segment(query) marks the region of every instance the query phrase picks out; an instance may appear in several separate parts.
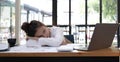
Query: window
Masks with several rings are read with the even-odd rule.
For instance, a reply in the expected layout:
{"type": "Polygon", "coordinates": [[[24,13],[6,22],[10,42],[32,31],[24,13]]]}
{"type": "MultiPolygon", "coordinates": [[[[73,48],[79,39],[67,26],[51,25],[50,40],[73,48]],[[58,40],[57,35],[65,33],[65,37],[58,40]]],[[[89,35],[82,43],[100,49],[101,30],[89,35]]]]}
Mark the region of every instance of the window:
{"type": "Polygon", "coordinates": [[[15,22],[15,11],[14,2],[8,0],[8,1],[1,0],[0,3],[0,42],[5,43],[6,43],[8,38],[16,36],[15,35],[15,30],[14,32],[15,22]]]}
{"type": "MultiPolygon", "coordinates": [[[[28,11],[29,11],[29,15],[26,14],[29,20],[29,21],[34,20],[32,19],[38,20],[42,22],[47,25],[52,25],[52,0],[35,0],[37,1],[33,0],[28,0],[30,1],[26,0],[21,0],[22,5],[21,3],[21,5],[25,6],[23,5],[26,4],[30,6],[30,8],[33,8],[33,10],[25,10],[28,11]],[[36,13],[34,10],[37,9],[38,12],[36,13]],[[34,2],[34,3],[33,4],[33,2],[34,2]],[[34,8],[35,8],[35,9],[34,9],[34,8]]],[[[23,9],[24,11],[24,8],[23,9]]]]}
{"type": "Polygon", "coordinates": [[[58,7],[57,11],[58,17],[58,21],[57,19],[58,23],[56,24],[61,25],[69,25],[69,0],[59,0],[57,1],[58,3],[57,9],[58,7]]]}
{"type": "Polygon", "coordinates": [[[102,0],[102,18],[103,16],[102,22],[105,23],[116,23],[117,21],[117,0],[102,0]]]}
{"type": "Polygon", "coordinates": [[[69,26],[68,28],[69,22],[69,0],[57,0],[58,3],[56,4],[58,4],[57,9],[57,15],[58,13],[57,20],[57,25],[64,25],[62,27],[64,31],[64,34],[69,34],[69,26]],[[64,6],[64,7],[63,8],[63,6],[64,6]]]}
{"type": "Polygon", "coordinates": [[[100,1],[98,0],[88,0],[88,6],[87,4],[88,9],[88,13],[87,16],[88,14],[88,19],[87,20],[89,25],[92,25],[90,24],[95,25],[97,23],[101,23],[98,21],[100,21],[99,17],[100,17],[99,13],[100,15],[100,11],[99,7],[100,9],[99,5],[100,1]]]}

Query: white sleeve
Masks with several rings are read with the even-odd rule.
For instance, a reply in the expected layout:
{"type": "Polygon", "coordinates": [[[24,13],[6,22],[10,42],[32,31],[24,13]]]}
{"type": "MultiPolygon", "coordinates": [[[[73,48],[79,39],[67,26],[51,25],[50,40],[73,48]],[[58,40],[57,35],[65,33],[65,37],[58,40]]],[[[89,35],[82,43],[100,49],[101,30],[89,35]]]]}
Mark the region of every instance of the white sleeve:
{"type": "Polygon", "coordinates": [[[63,30],[60,28],[58,27],[51,30],[51,37],[49,38],[39,38],[39,40],[38,40],[41,45],[56,46],[60,46],[64,38],[63,34],[63,30]]]}
{"type": "Polygon", "coordinates": [[[38,42],[38,41],[31,39],[30,39],[26,41],[26,46],[29,47],[40,47],[41,46],[38,42]]]}

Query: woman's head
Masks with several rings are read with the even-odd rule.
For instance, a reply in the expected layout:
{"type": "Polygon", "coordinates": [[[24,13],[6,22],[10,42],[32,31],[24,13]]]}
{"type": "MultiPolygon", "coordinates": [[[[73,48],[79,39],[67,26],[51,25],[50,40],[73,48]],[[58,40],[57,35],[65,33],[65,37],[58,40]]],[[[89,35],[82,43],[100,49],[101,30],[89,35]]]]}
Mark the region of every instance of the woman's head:
{"type": "Polygon", "coordinates": [[[27,35],[27,36],[36,37],[48,37],[50,33],[49,34],[49,29],[42,23],[41,22],[36,20],[32,20],[30,23],[26,22],[23,23],[21,27],[21,29],[25,31],[27,35]]]}

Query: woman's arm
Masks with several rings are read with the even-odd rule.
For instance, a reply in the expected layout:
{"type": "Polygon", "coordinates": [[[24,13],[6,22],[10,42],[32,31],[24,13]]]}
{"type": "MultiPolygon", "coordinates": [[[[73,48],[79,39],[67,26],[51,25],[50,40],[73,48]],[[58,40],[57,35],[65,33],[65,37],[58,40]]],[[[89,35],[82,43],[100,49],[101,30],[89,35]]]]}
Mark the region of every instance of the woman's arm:
{"type": "Polygon", "coordinates": [[[64,40],[63,31],[61,28],[57,27],[53,27],[51,30],[51,37],[49,38],[39,38],[39,40],[38,40],[41,45],[56,46],[60,46],[61,45],[63,40],[64,40]]]}
{"type": "Polygon", "coordinates": [[[72,43],[71,41],[64,37],[64,39],[61,45],[64,45],[72,43]]]}
{"type": "Polygon", "coordinates": [[[41,38],[35,37],[29,37],[28,35],[27,39],[32,39],[38,41],[39,44],[42,45],[55,46],[65,45],[66,44],[71,43],[71,41],[70,41],[64,37],[63,32],[63,30],[62,29],[57,27],[57,28],[51,30],[51,37],[50,38],[46,38],[42,37],[41,38]]]}

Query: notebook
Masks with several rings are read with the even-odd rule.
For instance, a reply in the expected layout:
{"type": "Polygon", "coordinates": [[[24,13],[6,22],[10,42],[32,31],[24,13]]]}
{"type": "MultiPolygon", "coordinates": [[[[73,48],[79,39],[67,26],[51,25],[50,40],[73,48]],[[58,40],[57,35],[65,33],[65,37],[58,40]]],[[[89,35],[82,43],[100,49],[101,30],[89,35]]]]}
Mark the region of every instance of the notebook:
{"type": "Polygon", "coordinates": [[[118,27],[119,24],[115,24],[107,23],[101,24],[99,23],[95,25],[95,28],[90,42],[88,46],[88,47],[81,48],[80,46],[74,48],[74,49],[81,50],[88,50],[86,51],[91,50],[95,50],[107,48],[111,46],[115,35],[117,31],[118,27]]]}

